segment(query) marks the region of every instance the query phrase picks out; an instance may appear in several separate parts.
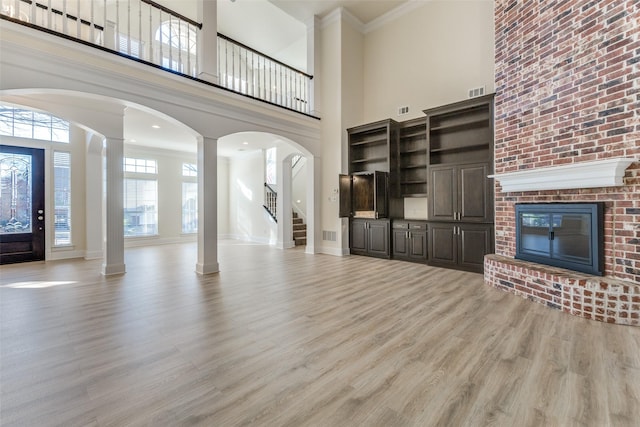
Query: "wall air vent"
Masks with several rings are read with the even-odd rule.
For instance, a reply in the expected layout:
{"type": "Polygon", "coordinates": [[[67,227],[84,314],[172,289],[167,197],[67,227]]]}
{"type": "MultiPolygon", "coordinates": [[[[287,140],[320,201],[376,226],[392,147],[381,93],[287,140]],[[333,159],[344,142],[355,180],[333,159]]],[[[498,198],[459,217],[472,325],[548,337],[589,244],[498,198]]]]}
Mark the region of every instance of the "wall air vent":
{"type": "Polygon", "coordinates": [[[409,106],[400,106],[402,107],[398,107],[398,116],[405,115],[409,113],[409,106]]]}
{"type": "Polygon", "coordinates": [[[323,240],[326,241],[336,241],[337,237],[336,236],[336,231],[331,231],[323,230],[322,232],[323,240]]]}
{"type": "Polygon", "coordinates": [[[485,88],[486,87],[483,86],[474,88],[468,90],[468,96],[469,98],[473,98],[481,96],[485,94],[485,88]]]}

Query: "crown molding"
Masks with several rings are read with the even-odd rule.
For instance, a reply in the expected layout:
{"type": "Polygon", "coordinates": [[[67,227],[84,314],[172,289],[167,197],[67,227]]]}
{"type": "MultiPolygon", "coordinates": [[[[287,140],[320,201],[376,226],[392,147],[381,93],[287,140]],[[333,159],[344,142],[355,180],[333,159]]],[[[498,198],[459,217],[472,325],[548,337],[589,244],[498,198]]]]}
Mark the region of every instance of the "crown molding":
{"type": "Polygon", "coordinates": [[[363,33],[366,34],[372,32],[401,17],[421,7],[426,3],[433,0],[408,0],[408,1],[364,25],[363,33]]]}
{"type": "Polygon", "coordinates": [[[332,24],[341,20],[346,22],[355,29],[360,32],[364,34],[365,29],[365,25],[356,17],[346,9],[343,7],[338,7],[322,19],[321,26],[323,29],[332,24]]]}

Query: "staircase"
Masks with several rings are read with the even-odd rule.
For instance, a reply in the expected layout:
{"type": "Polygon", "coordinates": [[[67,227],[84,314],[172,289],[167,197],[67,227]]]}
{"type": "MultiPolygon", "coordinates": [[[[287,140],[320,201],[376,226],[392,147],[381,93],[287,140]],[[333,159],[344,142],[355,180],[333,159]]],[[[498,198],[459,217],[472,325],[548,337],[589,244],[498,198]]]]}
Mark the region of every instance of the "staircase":
{"type": "Polygon", "coordinates": [[[293,232],[293,238],[295,242],[295,246],[306,245],[306,239],[307,235],[306,226],[302,218],[300,218],[296,212],[292,212],[293,232]]]}

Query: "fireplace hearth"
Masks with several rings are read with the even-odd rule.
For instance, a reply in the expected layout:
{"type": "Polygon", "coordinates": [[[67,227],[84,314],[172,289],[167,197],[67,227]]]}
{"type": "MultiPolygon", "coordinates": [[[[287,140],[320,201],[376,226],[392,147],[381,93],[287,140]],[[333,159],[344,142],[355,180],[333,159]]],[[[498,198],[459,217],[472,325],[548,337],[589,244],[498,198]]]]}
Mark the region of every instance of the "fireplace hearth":
{"type": "Polygon", "coordinates": [[[604,203],[537,203],[535,204],[516,204],[516,253],[514,258],[568,269],[581,272],[602,276],[604,271],[604,244],[603,240],[604,224],[603,219],[604,203]]]}

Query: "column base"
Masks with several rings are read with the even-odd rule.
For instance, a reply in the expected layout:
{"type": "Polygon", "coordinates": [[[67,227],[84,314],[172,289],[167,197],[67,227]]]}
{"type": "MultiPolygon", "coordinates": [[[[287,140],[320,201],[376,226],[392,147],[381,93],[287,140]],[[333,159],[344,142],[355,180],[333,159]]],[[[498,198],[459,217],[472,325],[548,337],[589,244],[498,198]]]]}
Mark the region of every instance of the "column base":
{"type": "Polygon", "coordinates": [[[122,274],[126,273],[126,269],[125,264],[121,264],[109,265],[103,264],[102,267],[102,274],[106,276],[111,275],[122,274]]]}
{"type": "Polygon", "coordinates": [[[195,269],[196,273],[202,275],[217,273],[219,272],[219,265],[218,263],[210,264],[203,264],[197,263],[195,269]]]}

